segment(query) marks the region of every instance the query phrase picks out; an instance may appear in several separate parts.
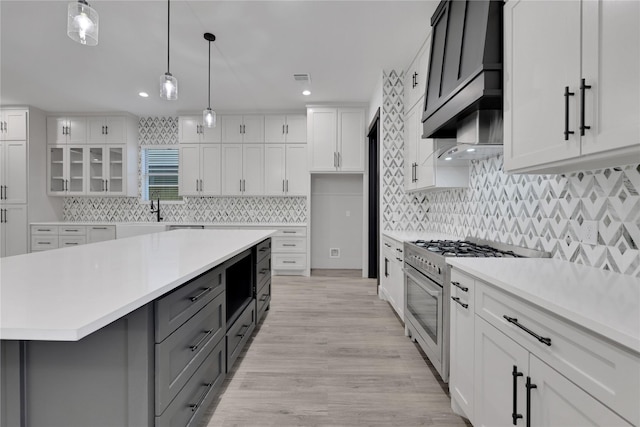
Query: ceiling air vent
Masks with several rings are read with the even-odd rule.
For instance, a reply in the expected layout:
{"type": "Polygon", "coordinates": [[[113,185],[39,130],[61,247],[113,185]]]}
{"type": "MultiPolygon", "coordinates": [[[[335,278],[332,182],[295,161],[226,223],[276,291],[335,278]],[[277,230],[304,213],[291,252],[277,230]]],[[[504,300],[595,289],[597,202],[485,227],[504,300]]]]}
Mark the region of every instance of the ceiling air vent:
{"type": "Polygon", "coordinates": [[[300,74],[294,74],[293,76],[295,81],[297,81],[301,83],[310,83],[310,75],[307,73],[302,73],[300,74]]]}

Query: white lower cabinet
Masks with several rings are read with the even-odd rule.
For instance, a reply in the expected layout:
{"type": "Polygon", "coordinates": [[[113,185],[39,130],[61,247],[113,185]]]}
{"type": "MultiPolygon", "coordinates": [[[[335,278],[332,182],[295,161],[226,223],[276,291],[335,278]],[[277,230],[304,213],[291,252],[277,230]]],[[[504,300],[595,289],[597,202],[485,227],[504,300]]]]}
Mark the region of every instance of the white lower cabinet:
{"type": "Polygon", "coordinates": [[[116,239],[116,225],[77,225],[63,224],[59,225],[45,224],[38,224],[32,223],[30,227],[31,241],[31,245],[30,252],[36,252],[86,244],[116,239]]]}
{"type": "Polygon", "coordinates": [[[403,242],[394,239],[386,235],[382,235],[382,261],[380,267],[380,294],[382,298],[388,301],[400,318],[404,320],[404,313],[405,297],[404,292],[403,255],[403,242]]]}
{"type": "Polygon", "coordinates": [[[307,238],[306,227],[287,227],[278,229],[275,235],[271,238],[272,244],[271,249],[273,275],[303,275],[307,269],[307,238]]]}
{"type": "Polygon", "coordinates": [[[639,425],[640,419],[640,355],[612,344],[601,337],[551,314],[526,301],[512,296],[498,288],[453,269],[452,276],[452,296],[459,299],[451,301],[451,370],[449,387],[454,411],[468,418],[474,426],[615,426],[639,425]]]}

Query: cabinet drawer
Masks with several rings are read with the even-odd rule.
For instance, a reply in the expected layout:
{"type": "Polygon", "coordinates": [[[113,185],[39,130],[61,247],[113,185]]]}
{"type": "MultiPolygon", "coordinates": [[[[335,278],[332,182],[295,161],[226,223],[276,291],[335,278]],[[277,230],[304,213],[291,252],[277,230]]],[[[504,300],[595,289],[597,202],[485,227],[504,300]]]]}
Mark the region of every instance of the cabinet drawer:
{"type": "Polygon", "coordinates": [[[258,289],[264,284],[266,280],[270,279],[271,275],[271,257],[266,257],[261,261],[259,262],[256,268],[256,277],[257,275],[256,283],[258,289]]]}
{"type": "Polygon", "coordinates": [[[278,254],[274,253],[272,257],[272,268],[275,270],[302,270],[306,268],[306,254],[278,254]]]}
{"type": "Polygon", "coordinates": [[[570,380],[632,423],[637,425],[640,421],[640,356],[632,354],[623,349],[619,348],[571,323],[563,320],[548,312],[524,302],[482,282],[476,281],[475,297],[476,313],[510,337],[570,380]],[[542,337],[550,339],[550,346],[540,342],[532,335],[514,324],[507,321],[503,316],[517,319],[517,323],[542,337]]]}
{"type": "Polygon", "coordinates": [[[243,312],[229,329],[226,336],[227,348],[227,370],[231,369],[236,359],[244,346],[249,339],[255,327],[255,322],[256,318],[255,313],[256,302],[252,300],[248,305],[243,312]]]}
{"type": "Polygon", "coordinates": [[[225,314],[225,294],[221,293],[201,310],[168,337],[161,343],[156,345],[155,359],[156,383],[156,415],[160,415],[174,397],[186,383],[200,364],[219,341],[224,339],[224,335],[226,331],[225,314]]]}
{"type": "Polygon", "coordinates": [[[31,235],[53,235],[57,236],[58,234],[58,226],[40,226],[35,225],[31,226],[31,235]]]}
{"type": "Polygon", "coordinates": [[[293,228],[288,228],[280,229],[273,235],[276,237],[299,237],[306,236],[307,232],[307,231],[306,227],[291,227],[293,228]]]}
{"type": "Polygon", "coordinates": [[[455,269],[452,269],[450,283],[451,281],[451,296],[459,299],[460,302],[467,304],[469,309],[473,312],[474,298],[474,279],[471,277],[466,275],[455,269]]]}
{"type": "Polygon", "coordinates": [[[258,290],[257,295],[257,322],[261,321],[270,303],[271,295],[271,281],[269,280],[258,290]]]}
{"type": "Polygon", "coordinates": [[[215,347],[175,398],[161,415],[155,418],[155,427],[197,426],[211,403],[222,387],[226,374],[226,355],[225,340],[221,339],[215,347]]]}
{"type": "Polygon", "coordinates": [[[86,243],[86,237],[84,236],[61,236],[58,238],[59,242],[59,248],[74,246],[82,245],[86,243]]]}
{"type": "Polygon", "coordinates": [[[57,236],[41,236],[32,236],[31,241],[31,251],[40,251],[58,248],[59,241],[57,236]]]}
{"type": "Polygon", "coordinates": [[[258,244],[256,250],[257,248],[257,254],[256,258],[258,262],[259,261],[262,260],[265,256],[270,255],[271,247],[271,239],[269,238],[258,244]]]}
{"type": "Polygon", "coordinates": [[[306,237],[273,237],[273,251],[281,253],[290,253],[288,252],[297,253],[306,252],[306,237]]]}
{"type": "Polygon", "coordinates": [[[64,225],[66,226],[59,226],[59,235],[72,236],[78,235],[82,235],[82,236],[86,235],[86,227],[84,226],[68,226],[64,225]]]}
{"type": "Polygon", "coordinates": [[[223,267],[217,267],[193,279],[185,285],[158,299],[155,303],[155,343],[161,342],[170,334],[224,290],[225,276],[223,267]]]}

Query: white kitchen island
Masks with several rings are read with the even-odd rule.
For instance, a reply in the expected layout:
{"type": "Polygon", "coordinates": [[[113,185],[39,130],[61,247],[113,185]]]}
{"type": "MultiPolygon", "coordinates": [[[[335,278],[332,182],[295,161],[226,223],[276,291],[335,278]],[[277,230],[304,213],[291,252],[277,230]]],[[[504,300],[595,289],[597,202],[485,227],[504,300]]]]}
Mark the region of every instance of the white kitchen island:
{"type": "MultiPolygon", "coordinates": [[[[255,287],[257,258],[270,251],[267,240],[274,230],[177,230],[0,259],[0,375],[0,426],[116,426],[189,425],[196,422],[206,402],[210,402],[226,371],[225,335],[228,331],[225,314],[225,290],[235,283],[225,282],[226,271],[235,278],[243,268],[255,287]],[[211,374],[216,381],[199,381],[211,374]]],[[[255,297],[232,321],[255,321],[255,297]]],[[[254,328],[241,324],[240,341],[254,328]]]]}

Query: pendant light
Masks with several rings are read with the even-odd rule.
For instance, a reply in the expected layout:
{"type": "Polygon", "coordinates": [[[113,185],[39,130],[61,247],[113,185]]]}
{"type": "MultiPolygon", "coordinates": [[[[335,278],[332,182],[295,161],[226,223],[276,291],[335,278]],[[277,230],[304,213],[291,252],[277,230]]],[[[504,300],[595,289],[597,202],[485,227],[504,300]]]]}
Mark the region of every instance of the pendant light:
{"type": "Polygon", "coordinates": [[[88,4],[86,0],[80,0],[68,4],[68,10],[67,33],[70,38],[81,44],[89,46],[94,46],[98,44],[98,13],[88,4]]]}
{"type": "Polygon", "coordinates": [[[169,70],[170,58],[170,51],[169,47],[170,39],[170,0],[168,0],[168,6],[167,13],[168,17],[167,32],[167,72],[160,77],[160,97],[164,99],[171,100],[177,100],[178,96],[178,83],[176,78],[172,76],[169,70]]]}
{"type": "Polygon", "coordinates": [[[208,78],[209,76],[208,85],[208,107],[203,112],[203,122],[207,128],[212,128],[216,126],[216,113],[211,108],[211,101],[210,103],[211,95],[211,42],[216,40],[215,35],[209,33],[205,33],[204,37],[209,43],[209,57],[208,78]]]}

